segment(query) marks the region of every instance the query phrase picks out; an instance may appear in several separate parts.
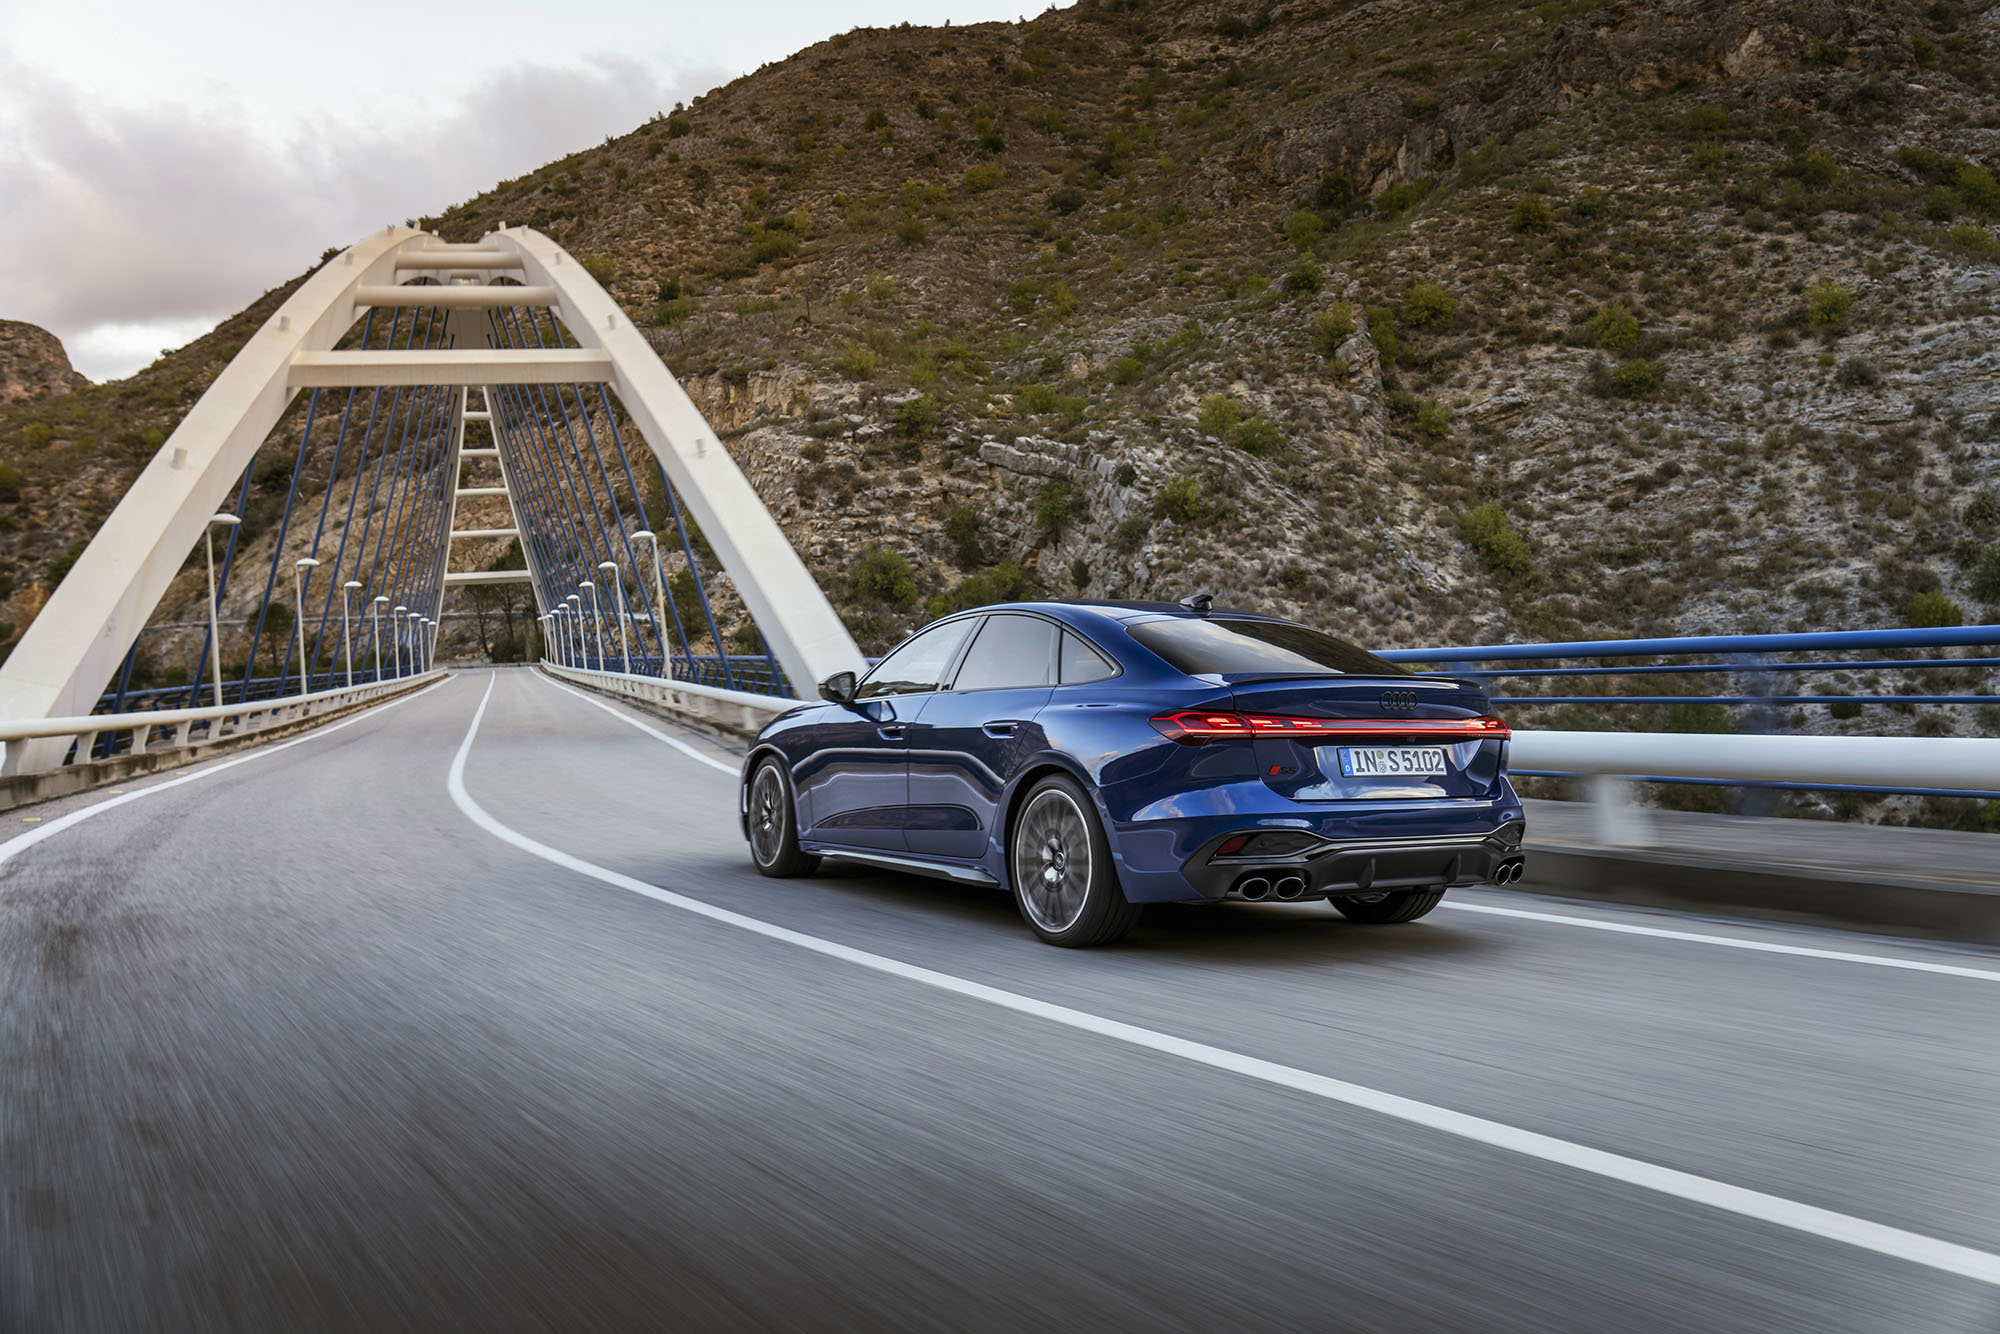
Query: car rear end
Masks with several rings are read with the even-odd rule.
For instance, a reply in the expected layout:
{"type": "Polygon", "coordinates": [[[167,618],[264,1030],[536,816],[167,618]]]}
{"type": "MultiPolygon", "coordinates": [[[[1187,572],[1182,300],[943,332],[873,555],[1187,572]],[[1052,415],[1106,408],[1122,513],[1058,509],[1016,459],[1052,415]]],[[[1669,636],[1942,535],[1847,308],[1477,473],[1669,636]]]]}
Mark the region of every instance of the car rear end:
{"type": "Polygon", "coordinates": [[[1296,899],[1377,895],[1398,890],[1513,882],[1522,872],[1523,809],[1505,776],[1508,731],[1477,684],[1446,678],[1416,676],[1318,631],[1269,617],[1163,617],[1126,626],[1132,637],[1202,687],[1200,703],[1163,708],[1147,721],[1172,750],[1131,793],[1105,795],[1121,815],[1120,843],[1133,849],[1127,883],[1148,897],[1166,897],[1162,862],[1171,862],[1185,898],[1296,899]],[[1142,787],[1151,800],[1129,800],[1142,787]]]}

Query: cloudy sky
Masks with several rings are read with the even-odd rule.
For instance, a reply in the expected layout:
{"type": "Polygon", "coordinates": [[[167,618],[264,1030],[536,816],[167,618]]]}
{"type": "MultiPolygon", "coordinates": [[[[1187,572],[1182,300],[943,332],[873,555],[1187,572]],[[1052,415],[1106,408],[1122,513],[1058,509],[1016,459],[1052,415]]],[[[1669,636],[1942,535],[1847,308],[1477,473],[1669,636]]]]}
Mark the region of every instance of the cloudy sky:
{"type": "Polygon", "coordinates": [[[735,76],[851,26],[1016,19],[1043,7],[1023,0],[758,0],[746,5],[678,0],[489,0],[478,6],[419,0],[344,0],[328,7],[238,0],[0,0],[0,318],[24,319],[57,332],[80,370],[96,379],[127,375],[303,269],[322,252],[385,224],[437,211],[487,186],[619,132],[735,76]]]}

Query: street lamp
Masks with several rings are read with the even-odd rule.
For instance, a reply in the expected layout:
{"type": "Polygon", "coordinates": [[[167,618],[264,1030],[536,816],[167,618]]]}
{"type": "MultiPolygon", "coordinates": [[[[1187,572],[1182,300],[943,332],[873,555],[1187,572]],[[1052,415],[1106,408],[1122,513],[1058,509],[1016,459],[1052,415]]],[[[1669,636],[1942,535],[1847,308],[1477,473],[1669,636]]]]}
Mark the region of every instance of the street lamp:
{"type": "Polygon", "coordinates": [[[295,598],[298,652],[301,672],[301,694],[310,693],[309,665],[306,656],[305,619],[305,606],[303,584],[307,571],[316,568],[320,564],[316,558],[308,557],[295,561],[295,598]]]}
{"type": "Polygon", "coordinates": [[[372,599],[374,656],[374,682],[379,683],[382,678],[382,638],[380,628],[380,619],[381,609],[389,603],[389,598],[385,595],[378,595],[372,599]]]}
{"type": "Polygon", "coordinates": [[[408,612],[406,605],[399,604],[394,607],[392,615],[396,650],[395,668],[398,679],[404,675],[405,650],[403,620],[408,612]]]}
{"type": "Polygon", "coordinates": [[[609,576],[616,586],[618,598],[618,636],[621,648],[622,671],[629,676],[631,670],[628,635],[626,627],[628,612],[622,577],[615,561],[608,560],[600,563],[598,568],[609,576]]]}
{"type": "Polygon", "coordinates": [[[601,622],[601,607],[595,582],[587,579],[578,582],[579,591],[588,591],[591,607],[591,624],[593,633],[591,637],[594,641],[597,652],[598,670],[602,670],[602,665],[606,655],[601,622]]]}
{"type": "Polygon", "coordinates": [[[568,643],[567,610],[566,604],[558,603],[549,614],[551,619],[551,632],[555,637],[555,655],[557,662],[566,667],[570,665],[570,652],[568,643]]]}
{"type": "Polygon", "coordinates": [[[219,513],[212,516],[204,530],[208,580],[208,608],[211,637],[211,659],[214,705],[220,708],[222,704],[221,665],[222,647],[220,643],[217,604],[217,589],[212,544],[212,535],[216,527],[235,528],[241,523],[240,518],[230,514],[219,513]]]}
{"type": "Polygon", "coordinates": [[[359,581],[349,580],[342,585],[343,605],[343,640],[346,676],[346,684],[349,689],[354,688],[353,674],[349,600],[352,592],[363,587],[359,581]]]}
{"type": "Polygon", "coordinates": [[[662,649],[661,677],[672,679],[671,647],[667,637],[668,616],[658,537],[649,530],[642,530],[631,535],[634,541],[642,540],[650,544],[656,595],[653,614],[656,637],[662,649]]]}
{"type": "Polygon", "coordinates": [[[583,648],[581,609],[581,598],[573,592],[565,600],[571,611],[571,625],[576,641],[576,659],[572,665],[578,667],[587,667],[587,660],[583,648]]]}

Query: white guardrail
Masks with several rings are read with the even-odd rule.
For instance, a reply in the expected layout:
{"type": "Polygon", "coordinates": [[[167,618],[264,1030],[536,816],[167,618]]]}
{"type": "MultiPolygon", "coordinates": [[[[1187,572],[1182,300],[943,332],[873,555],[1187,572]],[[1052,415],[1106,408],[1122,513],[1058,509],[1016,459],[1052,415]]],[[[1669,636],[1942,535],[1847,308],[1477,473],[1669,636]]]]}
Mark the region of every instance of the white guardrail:
{"type": "Polygon", "coordinates": [[[752,735],[779,714],[804,702],[796,699],[752,693],[651,676],[574,669],[545,660],[536,665],[549,676],[684,713],[731,730],[752,735]]]}
{"type": "Polygon", "coordinates": [[[413,689],[444,677],[448,673],[438,670],[357,686],[221,706],[10,721],[0,719],[0,747],[6,755],[0,762],[0,776],[11,776],[24,771],[17,767],[21,741],[49,738],[75,738],[77,763],[86,763],[101,734],[131,731],[131,745],[119,757],[167,751],[231,738],[413,689]]]}
{"type": "MultiPolygon", "coordinates": [[[[1512,768],[1561,771],[1586,776],[1595,812],[1595,836],[1600,843],[1626,845],[1644,841],[1642,815],[1630,805],[1630,780],[1640,776],[1830,785],[1877,785],[1980,791],[2000,788],[2000,738],[1851,737],[1588,732],[1516,729],[1510,742],[1509,763],[1512,768]]],[[[551,676],[688,713],[747,733],[801,701],[643,676],[572,669],[545,662],[539,666],[551,676]]]]}

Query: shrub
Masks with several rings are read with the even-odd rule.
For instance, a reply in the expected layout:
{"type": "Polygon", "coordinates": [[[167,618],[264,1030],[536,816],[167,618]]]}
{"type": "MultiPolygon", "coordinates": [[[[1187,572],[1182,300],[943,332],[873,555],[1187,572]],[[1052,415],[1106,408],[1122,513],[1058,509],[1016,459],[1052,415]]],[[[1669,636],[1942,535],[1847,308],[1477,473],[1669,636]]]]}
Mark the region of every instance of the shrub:
{"type": "Polygon", "coordinates": [[[1065,186],[1052,191],[1048,196],[1046,202],[1048,210],[1061,216],[1076,213],[1086,202],[1086,197],[1081,189],[1071,186],[1065,186]]]}
{"type": "Polygon", "coordinates": [[[674,139],[686,136],[692,132],[693,127],[690,121],[684,117],[678,116],[670,116],[666,122],[666,131],[668,138],[674,139]]]}
{"type": "Polygon", "coordinates": [[[24,446],[30,449],[39,449],[50,443],[54,435],[53,429],[45,423],[32,422],[22,428],[22,438],[24,446]]]}
{"type": "Polygon", "coordinates": [[[1297,251],[1303,254],[1311,251],[1325,233],[1325,223],[1318,214],[1307,210],[1300,210],[1292,213],[1284,220],[1283,229],[1287,239],[1297,251]]]}
{"type": "Polygon", "coordinates": [[[1203,398],[1198,405],[1196,421],[1197,429],[1204,434],[1220,438],[1226,436],[1246,415],[1244,407],[1227,394],[1212,394],[1203,398]]]}
{"type": "Polygon", "coordinates": [[[1511,527],[1499,505],[1490,502],[1477,506],[1462,517],[1459,534],[1473,550],[1488,573],[1507,579],[1523,579],[1531,572],[1532,562],[1525,542],[1511,527]]]}
{"type": "Polygon", "coordinates": [[[1938,590],[1931,590],[1912,597],[1903,611],[1906,624],[1914,628],[1944,628],[1962,626],[1964,622],[1962,609],[1938,590]]]}
{"type": "Polygon", "coordinates": [[[1404,321],[1414,327],[1427,327],[1441,324],[1451,319],[1458,309],[1458,301],[1451,293],[1438,284],[1420,280],[1410,287],[1403,302],[1402,315],[1404,321]]]}
{"type": "Polygon", "coordinates": [[[1842,362],[1836,372],[1835,378],[1840,385],[1849,388],[1871,387],[1879,384],[1881,377],[1876,367],[1866,359],[1858,357],[1849,357],[1842,362]]]}
{"type": "Polygon", "coordinates": [[[962,180],[962,187],[967,194],[981,193],[996,187],[1001,181],[1004,175],[1004,169],[998,161],[974,165],[967,169],[962,180]]]}
{"type": "Polygon", "coordinates": [[[1110,377],[1113,383],[1122,386],[1128,386],[1138,383],[1144,376],[1144,362],[1137,357],[1128,355],[1115,359],[1110,366],[1110,377]]]}
{"type": "Polygon", "coordinates": [[[1607,196],[1600,187],[1587,187],[1578,193],[1571,205],[1572,212],[1580,219],[1593,219],[1601,215],[1607,207],[1607,196]]]}
{"type": "Polygon", "coordinates": [[[23,477],[19,470],[8,464],[0,463],[0,502],[17,502],[22,498],[23,477]]]}
{"type": "Polygon", "coordinates": [[[1326,309],[1315,313],[1312,322],[1311,337],[1314,348],[1323,357],[1332,357],[1353,333],[1353,308],[1345,302],[1337,302],[1326,309]]]}
{"type": "Polygon", "coordinates": [[[593,253],[582,258],[581,263],[587,274],[601,285],[609,285],[617,276],[617,266],[615,260],[608,256],[593,253]]]}
{"type": "Polygon", "coordinates": [[[1690,151],[1690,159],[1697,170],[1704,172],[1712,172],[1720,168],[1726,160],[1728,152],[1719,144],[1708,142],[1694,144],[1690,151]]]}
{"type": "Polygon", "coordinates": [[[1969,162],[1959,161],[1953,167],[1950,179],[1951,186],[1966,203],[1981,212],[1988,214],[2000,213],[2000,184],[1987,169],[1969,162]]]}
{"type": "Polygon", "coordinates": [[[1386,308],[1378,308],[1368,311],[1367,324],[1370,336],[1384,365],[1392,365],[1399,361],[1403,350],[1396,324],[1394,313],[1386,308]]]}
{"type": "Polygon", "coordinates": [[[1282,444],[1282,434],[1276,424],[1261,416],[1251,416],[1237,424],[1228,434],[1228,443],[1254,456],[1262,456],[1270,454],[1282,444]]]}
{"type": "Polygon", "coordinates": [[[1819,326],[1835,326],[1845,323],[1851,310],[1854,297],[1852,290],[1845,285],[1830,281],[1821,281],[1808,288],[1806,295],[1806,309],[1809,322],[1819,326]]]}
{"type": "Polygon", "coordinates": [[[1612,351],[1624,350],[1636,342],[1639,334],[1639,323],[1634,313],[1621,301],[1615,299],[1604,303],[1586,325],[1586,333],[1597,346],[1612,351]]]}
{"type": "Polygon", "coordinates": [[[1540,194],[1531,192],[1517,200],[1512,214],[1510,226],[1516,232],[1547,232],[1553,228],[1555,219],[1552,208],[1540,194]]]}
{"type": "Polygon", "coordinates": [[[868,380],[874,377],[878,363],[877,353],[862,343],[849,343],[837,357],[836,368],[847,378],[854,380],[868,380]]]}
{"type": "Polygon", "coordinates": [[[954,556],[960,566],[973,566],[981,563],[983,556],[980,540],[981,515],[973,505],[961,503],[950,512],[945,527],[946,538],[952,543],[954,556]]]}
{"type": "Polygon", "coordinates": [[[1155,500],[1154,511],[1156,517],[1190,524],[1200,518],[1203,508],[1197,479],[1183,475],[1172,479],[1162,489],[1155,500]]]}
{"type": "Polygon", "coordinates": [[[1824,151],[1815,150],[1803,154],[1787,166],[1785,173],[1797,179],[1809,188],[1823,189],[1831,185],[1838,175],[1839,168],[1834,158],[1824,151]]]}
{"type": "Polygon", "coordinates": [[[1121,521],[1112,534],[1111,545],[1119,553],[1128,555],[1136,553],[1144,544],[1151,528],[1149,521],[1143,517],[1134,516],[1121,521]]]}
{"type": "Polygon", "coordinates": [[[1051,538],[1059,537],[1071,521],[1082,509],[1081,501],[1073,492],[1068,482],[1060,479],[1053,479],[1044,484],[1033,501],[1033,513],[1038,529],[1051,538]]]}
{"type": "Polygon", "coordinates": [[[1138,480],[1138,472],[1135,466],[1129,462],[1119,463],[1114,475],[1114,482],[1121,487],[1130,487],[1138,480]]]}
{"type": "Polygon", "coordinates": [[[914,604],[917,592],[908,561],[901,553],[885,547],[876,547],[864,553],[854,567],[853,578],[857,592],[894,608],[907,608],[914,604]]]}
{"type": "Polygon", "coordinates": [[[1989,601],[2000,600],[2000,545],[1988,548],[1969,573],[1969,587],[1976,597],[1989,601]]]}
{"type": "Polygon", "coordinates": [[[1051,309],[1058,317],[1066,317],[1076,310],[1078,302],[1072,290],[1065,281],[1057,280],[1052,286],[1049,293],[1049,301],[1051,309]]]}
{"type": "Polygon", "coordinates": [[[1658,363],[1648,359],[1632,359],[1620,363],[1612,368],[1609,377],[1609,389],[1612,394],[1623,397],[1643,397],[1657,392],[1664,383],[1664,375],[1658,363]]]}
{"type": "Polygon", "coordinates": [[[761,265],[796,254],[799,246],[798,240],[791,232],[784,230],[773,230],[760,227],[753,230],[750,251],[750,260],[753,265],[761,265]]]}
{"type": "Polygon", "coordinates": [[[1436,442],[1449,438],[1452,415],[1450,408],[1432,399],[1426,399],[1418,406],[1414,422],[1416,432],[1423,438],[1436,442]]]}
{"type": "Polygon", "coordinates": [[[1860,716],[1863,711],[1863,705],[1858,702],[1841,701],[1830,704],[1828,708],[1830,716],[1836,720],[1851,720],[1860,716]]]}
{"type": "Polygon", "coordinates": [[[660,302],[654,312],[655,323],[671,327],[681,323],[691,316],[693,307],[691,298],[684,294],[673,299],[660,302]]]}
{"type": "Polygon", "coordinates": [[[1952,248],[1966,254],[1989,257],[2000,253],[2000,240],[1996,240],[1992,232],[1976,223],[1965,220],[1952,226],[1946,234],[1946,242],[1952,248]]]}
{"type": "Polygon", "coordinates": [[[934,434],[942,424],[942,412],[938,404],[927,396],[920,395],[898,406],[895,415],[895,424],[900,432],[909,438],[922,438],[934,434]]]}
{"type": "Polygon", "coordinates": [[[904,245],[915,246],[923,243],[927,238],[927,226],[921,219],[913,217],[907,219],[898,226],[896,233],[898,240],[904,245]]]}
{"type": "Polygon", "coordinates": [[[2000,497],[1991,486],[1981,490],[1968,504],[1962,515],[1962,521],[1966,529],[1977,536],[1988,537],[2000,534],[2000,497]]]}
{"type": "Polygon", "coordinates": [[[1294,294],[1307,294],[1319,291],[1322,284],[1322,275],[1319,265],[1309,257],[1302,256],[1287,271],[1284,282],[1287,291],[1294,294]]]}

